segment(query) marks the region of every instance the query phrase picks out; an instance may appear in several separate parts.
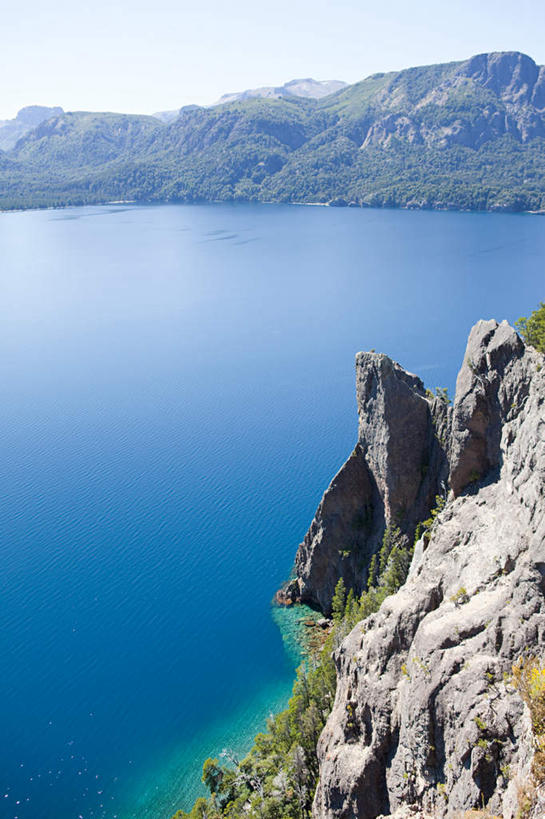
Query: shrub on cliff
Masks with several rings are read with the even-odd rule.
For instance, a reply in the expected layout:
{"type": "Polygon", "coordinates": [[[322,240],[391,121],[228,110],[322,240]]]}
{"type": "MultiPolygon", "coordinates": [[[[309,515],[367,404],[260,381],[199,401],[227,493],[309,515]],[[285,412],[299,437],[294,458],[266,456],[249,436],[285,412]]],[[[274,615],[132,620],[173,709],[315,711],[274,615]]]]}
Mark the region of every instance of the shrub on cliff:
{"type": "Polygon", "coordinates": [[[531,778],[521,790],[519,797],[519,819],[528,819],[544,815],[542,812],[545,806],[545,662],[540,662],[533,656],[519,661],[513,667],[513,682],[530,712],[534,744],[534,753],[531,769],[531,778]]]}
{"type": "Polygon", "coordinates": [[[323,651],[312,657],[298,669],[292,696],[286,710],[269,719],[266,732],[256,735],[251,752],[242,761],[226,750],[222,753],[225,763],[215,759],[206,760],[203,767],[203,781],[212,795],[207,799],[199,798],[189,813],[178,811],[172,819],[216,819],[244,817],[250,819],[309,819],[318,777],[317,742],[331,709],[335,695],[336,677],[332,656],[337,628],[341,627],[343,616],[340,611],[340,619],[327,638],[323,651]]]}
{"type": "Polygon", "coordinates": [[[343,619],[346,603],[346,590],[343,578],[341,577],[336,584],[335,591],[332,601],[332,614],[335,622],[339,622],[343,619]]]}
{"type": "Polygon", "coordinates": [[[317,741],[332,707],[336,683],[335,669],[331,656],[334,638],[332,633],[323,651],[319,656],[309,660],[310,670],[303,665],[298,670],[292,696],[287,709],[268,720],[267,732],[256,735],[251,752],[242,761],[228,751],[222,752],[226,765],[216,759],[206,760],[203,767],[203,781],[212,794],[209,799],[198,799],[189,813],[179,811],[172,819],[236,819],[240,817],[266,819],[308,819],[318,778],[317,741]]]}
{"type": "Polygon", "coordinates": [[[540,352],[545,353],[545,302],[541,302],[537,310],[533,311],[529,318],[523,317],[519,318],[515,323],[516,328],[522,337],[525,343],[534,347],[540,352]]]}
{"type": "Polygon", "coordinates": [[[395,592],[404,582],[409,568],[412,551],[398,527],[391,525],[385,531],[381,548],[370,565],[368,589],[358,599],[351,589],[347,596],[344,581],[339,579],[332,603],[333,625],[321,652],[317,653],[299,668],[288,708],[268,721],[266,733],[257,734],[251,752],[240,762],[231,752],[222,753],[228,764],[223,766],[217,759],[206,760],[203,769],[203,780],[211,794],[209,799],[199,799],[189,813],[178,812],[173,819],[276,819],[309,819],[318,779],[317,741],[332,708],[336,687],[336,676],[332,653],[355,624],[377,610],[386,596],[395,592]]]}

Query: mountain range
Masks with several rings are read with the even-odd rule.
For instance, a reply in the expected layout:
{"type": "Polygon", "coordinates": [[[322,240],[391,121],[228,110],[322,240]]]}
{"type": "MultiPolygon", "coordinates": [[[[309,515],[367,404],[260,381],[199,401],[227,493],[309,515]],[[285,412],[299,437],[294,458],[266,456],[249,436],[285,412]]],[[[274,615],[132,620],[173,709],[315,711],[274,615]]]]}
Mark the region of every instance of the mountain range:
{"type": "MultiPolygon", "coordinates": [[[[327,81],[317,81],[311,78],[292,80],[281,86],[269,86],[237,92],[224,94],[214,105],[221,105],[231,102],[254,98],[266,98],[299,97],[315,99],[320,99],[348,85],[344,82],[335,80],[327,81]]],[[[158,112],[152,115],[164,122],[173,122],[180,114],[182,109],[158,112]]]]}
{"type": "Polygon", "coordinates": [[[217,104],[223,104],[257,97],[264,98],[300,97],[314,99],[320,99],[342,89],[348,85],[346,82],[334,80],[328,81],[317,81],[311,78],[304,79],[296,79],[276,87],[264,87],[247,90],[243,92],[224,94],[219,100],[217,104]]]}
{"type": "Polygon", "coordinates": [[[215,107],[183,107],[173,118],[105,113],[67,112],[55,108],[11,145],[1,127],[0,138],[9,149],[0,152],[0,208],[77,204],[115,200],[154,201],[253,201],[319,203],[339,205],[488,210],[540,210],[545,208],[545,69],[519,51],[481,54],[467,60],[378,74],[320,97],[327,85],[308,80],[223,97],[215,107]]]}
{"type": "MultiPolygon", "coordinates": [[[[292,80],[281,86],[269,86],[232,93],[225,94],[213,105],[221,105],[231,102],[254,98],[264,98],[301,97],[311,99],[320,99],[347,86],[346,82],[334,80],[328,81],[318,81],[310,78],[292,80]]],[[[13,119],[0,120],[0,150],[9,151],[14,147],[19,139],[45,121],[65,113],[60,106],[51,107],[47,106],[32,105],[22,108],[13,119]]],[[[179,117],[183,109],[178,109],[156,112],[151,116],[165,123],[171,123],[179,117]]]]}

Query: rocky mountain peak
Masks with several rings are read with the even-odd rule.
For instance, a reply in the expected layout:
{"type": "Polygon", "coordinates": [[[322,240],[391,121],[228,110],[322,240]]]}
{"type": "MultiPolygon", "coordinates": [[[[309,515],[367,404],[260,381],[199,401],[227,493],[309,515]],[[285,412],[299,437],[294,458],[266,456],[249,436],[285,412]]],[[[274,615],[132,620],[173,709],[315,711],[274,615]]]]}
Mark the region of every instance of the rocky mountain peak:
{"type": "Polygon", "coordinates": [[[292,80],[280,86],[261,87],[254,89],[248,89],[244,91],[224,94],[215,105],[222,105],[228,103],[254,98],[270,98],[274,99],[296,97],[300,98],[321,99],[347,86],[346,82],[335,80],[318,81],[310,78],[292,80]]]}
{"type": "Polygon", "coordinates": [[[59,106],[50,107],[37,105],[29,105],[19,110],[15,119],[17,122],[30,127],[34,127],[45,120],[63,113],[63,109],[59,106]]]}
{"type": "MultiPolygon", "coordinates": [[[[459,494],[468,483],[482,478],[501,465],[501,434],[503,426],[512,410],[514,398],[507,386],[512,384],[511,371],[518,368],[519,360],[524,354],[524,346],[515,331],[506,322],[480,321],[471,331],[465,353],[464,360],[457,379],[456,394],[453,415],[449,482],[455,495],[459,494]]],[[[521,378],[516,381],[517,395],[521,395],[527,387],[526,379],[521,372],[521,378]]]]}
{"type": "Polygon", "coordinates": [[[412,541],[417,524],[427,516],[437,494],[445,489],[448,472],[444,433],[450,418],[448,405],[440,399],[427,397],[421,379],[405,370],[386,355],[373,352],[361,352],[356,355],[356,390],[359,420],[357,445],[347,462],[341,467],[321,501],[314,520],[297,552],[296,563],[297,579],[289,585],[288,596],[315,605],[329,613],[335,585],[340,577],[359,594],[367,583],[367,569],[371,556],[380,549],[385,528],[391,524],[399,527],[407,542],[412,541]]]}
{"type": "Polygon", "coordinates": [[[429,461],[431,441],[431,415],[429,403],[425,398],[423,382],[416,376],[407,372],[398,364],[385,355],[373,353],[359,353],[356,357],[356,388],[359,420],[358,441],[371,473],[384,509],[385,522],[395,521],[415,505],[422,481],[422,465],[429,461]]]}
{"type": "Polygon", "coordinates": [[[540,73],[540,69],[531,57],[519,52],[493,52],[477,55],[471,58],[463,65],[462,73],[488,89],[492,90],[498,97],[511,102],[530,102],[540,73]]]}
{"type": "Polygon", "coordinates": [[[31,105],[20,109],[15,119],[0,121],[0,149],[7,151],[14,147],[19,139],[41,124],[49,119],[64,114],[63,109],[57,106],[51,107],[35,105],[31,105]]]}

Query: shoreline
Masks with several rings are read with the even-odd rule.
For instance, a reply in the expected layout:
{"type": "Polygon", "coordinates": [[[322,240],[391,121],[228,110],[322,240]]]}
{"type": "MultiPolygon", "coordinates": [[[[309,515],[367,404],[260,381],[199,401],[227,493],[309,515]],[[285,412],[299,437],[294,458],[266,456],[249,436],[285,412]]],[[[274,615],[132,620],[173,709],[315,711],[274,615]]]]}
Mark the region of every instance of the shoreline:
{"type": "Polygon", "coordinates": [[[331,208],[335,210],[390,211],[404,211],[442,213],[488,214],[495,215],[520,215],[545,216],[545,209],[534,210],[490,209],[470,209],[446,207],[416,206],[412,204],[393,206],[362,205],[346,203],[341,205],[332,200],[328,202],[303,202],[299,201],[287,202],[248,200],[217,200],[195,201],[121,199],[122,200],[109,200],[102,202],[91,202],[78,204],[34,205],[5,208],[0,207],[0,216],[19,213],[50,211],[121,205],[143,206],[147,207],[175,205],[179,206],[246,205],[331,208]]]}
{"type": "Polygon", "coordinates": [[[190,810],[198,796],[206,797],[208,793],[200,778],[203,765],[207,758],[221,757],[221,750],[227,748],[242,757],[246,756],[254,745],[256,736],[266,730],[267,719],[284,711],[287,707],[293,691],[293,685],[297,678],[297,669],[315,651],[328,633],[318,622],[322,615],[302,603],[287,607],[278,605],[273,599],[270,605],[270,615],[277,628],[291,672],[290,680],[272,681],[265,687],[255,691],[253,698],[239,705],[234,711],[211,724],[193,747],[193,761],[188,767],[185,747],[163,759],[158,767],[158,780],[153,775],[149,785],[126,799],[125,807],[129,810],[137,810],[141,819],[155,819],[159,813],[166,819],[171,819],[178,810],[190,810]],[[161,782],[159,795],[156,790],[157,781],[161,782]]]}

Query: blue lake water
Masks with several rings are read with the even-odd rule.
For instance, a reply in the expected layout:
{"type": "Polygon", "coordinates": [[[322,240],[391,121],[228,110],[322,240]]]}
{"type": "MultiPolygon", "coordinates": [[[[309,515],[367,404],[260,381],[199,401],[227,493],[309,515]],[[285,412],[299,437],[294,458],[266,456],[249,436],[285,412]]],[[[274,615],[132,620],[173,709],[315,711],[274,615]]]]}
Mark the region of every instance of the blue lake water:
{"type": "Polygon", "coordinates": [[[188,807],[198,790],[202,760],[227,746],[243,750],[270,712],[286,704],[294,668],[271,615],[270,600],[289,568],[322,492],[356,440],[353,356],[360,349],[384,351],[423,377],[427,385],[453,388],[469,328],[480,317],[512,320],[531,311],[544,296],[545,219],[531,216],[386,211],[277,206],[211,206],[101,207],[0,215],[0,465],[0,620],[0,816],[21,819],[167,819],[176,808],[188,807]]]}

